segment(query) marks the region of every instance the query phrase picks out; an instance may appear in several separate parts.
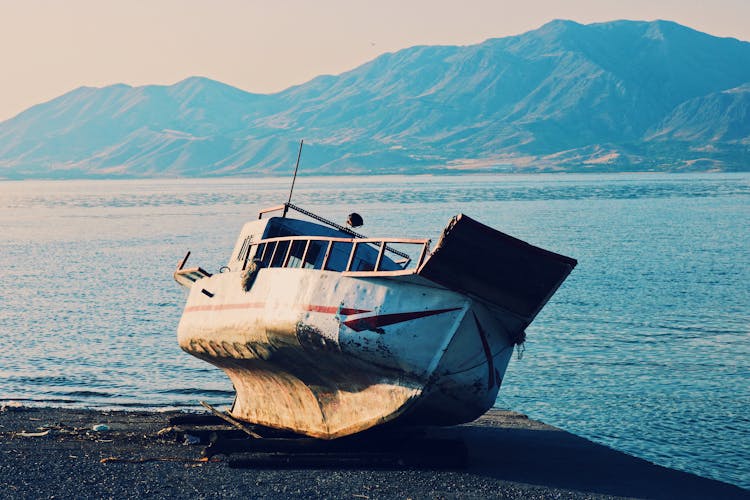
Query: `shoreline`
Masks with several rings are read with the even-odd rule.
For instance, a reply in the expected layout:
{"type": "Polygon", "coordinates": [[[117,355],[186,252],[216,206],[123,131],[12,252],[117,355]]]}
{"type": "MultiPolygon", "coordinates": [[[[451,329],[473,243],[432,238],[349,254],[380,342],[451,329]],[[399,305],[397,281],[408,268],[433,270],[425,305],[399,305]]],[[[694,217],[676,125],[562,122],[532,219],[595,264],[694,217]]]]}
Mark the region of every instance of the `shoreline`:
{"type": "MultiPolygon", "coordinates": [[[[187,414],[179,411],[110,411],[104,410],[6,406],[0,409],[0,489],[11,498],[71,497],[92,498],[147,496],[161,498],[284,497],[407,498],[439,497],[444,498],[602,498],[625,497],[648,498],[750,498],[750,491],[730,484],[663,467],[592,442],[513,412],[493,409],[475,422],[458,426],[419,430],[435,442],[461,442],[467,454],[461,466],[438,467],[431,465],[392,463],[385,467],[366,461],[353,464],[334,460],[266,464],[257,462],[242,468],[232,467],[226,455],[217,454],[208,461],[200,456],[207,444],[184,444],[186,435],[176,432],[169,419],[187,414]]],[[[204,411],[188,415],[210,415],[204,411]]]]}

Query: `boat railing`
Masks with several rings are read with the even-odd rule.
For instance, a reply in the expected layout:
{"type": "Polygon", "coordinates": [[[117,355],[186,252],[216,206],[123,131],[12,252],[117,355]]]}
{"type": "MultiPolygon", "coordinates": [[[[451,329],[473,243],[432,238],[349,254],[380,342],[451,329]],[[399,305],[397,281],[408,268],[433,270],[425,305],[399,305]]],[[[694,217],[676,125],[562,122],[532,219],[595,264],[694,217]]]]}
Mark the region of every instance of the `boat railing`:
{"type": "Polygon", "coordinates": [[[245,251],[242,270],[247,270],[250,258],[262,267],[299,267],[338,271],[350,276],[388,276],[414,274],[429,253],[430,239],[396,238],[354,238],[315,236],[283,236],[264,239],[251,243],[245,251]],[[385,256],[386,251],[394,251],[389,245],[406,245],[414,247],[413,254],[417,257],[413,260],[407,253],[398,251],[398,254],[407,256],[397,262],[385,256]],[[359,257],[359,251],[364,247],[370,247],[364,257],[359,257]],[[335,250],[340,254],[334,259],[335,250]],[[319,255],[324,248],[322,260],[319,255]],[[389,265],[385,266],[386,260],[389,265]]]}
{"type": "MultiPolygon", "coordinates": [[[[367,239],[367,236],[359,233],[348,227],[343,226],[307,210],[288,202],[283,204],[267,208],[259,211],[258,218],[262,219],[263,215],[273,212],[282,211],[282,217],[286,217],[286,215],[290,209],[320,222],[359,239],[367,239]]],[[[386,245],[385,250],[410,261],[411,257],[407,254],[386,245]]]]}

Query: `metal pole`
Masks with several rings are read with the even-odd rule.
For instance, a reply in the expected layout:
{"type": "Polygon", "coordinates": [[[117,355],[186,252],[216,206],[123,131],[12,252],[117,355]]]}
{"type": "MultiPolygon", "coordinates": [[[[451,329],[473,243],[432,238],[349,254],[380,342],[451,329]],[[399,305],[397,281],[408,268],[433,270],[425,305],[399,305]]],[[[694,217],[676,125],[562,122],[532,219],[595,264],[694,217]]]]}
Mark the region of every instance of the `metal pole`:
{"type": "Polygon", "coordinates": [[[284,209],[283,216],[285,217],[287,213],[289,205],[291,204],[292,195],[295,183],[299,165],[300,161],[303,144],[304,140],[301,140],[300,143],[297,160],[293,177],[293,179],[287,204],[286,204],[284,209]]]}

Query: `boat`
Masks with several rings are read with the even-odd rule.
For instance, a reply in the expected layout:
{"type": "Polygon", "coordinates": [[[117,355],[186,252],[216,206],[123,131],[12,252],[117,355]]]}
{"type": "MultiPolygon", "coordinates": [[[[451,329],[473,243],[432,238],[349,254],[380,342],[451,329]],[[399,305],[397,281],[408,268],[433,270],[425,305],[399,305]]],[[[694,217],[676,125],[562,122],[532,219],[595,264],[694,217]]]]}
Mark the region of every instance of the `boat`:
{"type": "Polygon", "coordinates": [[[473,421],[493,406],[515,346],[524,343],[526,329],[576,265],[576,260],[532,245],[487,226],[461,213],[450,220],[434,248],[428,239],[370,238],[293,204],[289,202],[263,210],[242,228],[228,262],[213,274],[200,267],[186,267],[189,251],[174,273],[175,280],[190,290],[177,331],[181,349],[224,370],[237,391],[229,415],[240,421],[323,439],[336,439],[383,424],[450,425],[473,421]]]}

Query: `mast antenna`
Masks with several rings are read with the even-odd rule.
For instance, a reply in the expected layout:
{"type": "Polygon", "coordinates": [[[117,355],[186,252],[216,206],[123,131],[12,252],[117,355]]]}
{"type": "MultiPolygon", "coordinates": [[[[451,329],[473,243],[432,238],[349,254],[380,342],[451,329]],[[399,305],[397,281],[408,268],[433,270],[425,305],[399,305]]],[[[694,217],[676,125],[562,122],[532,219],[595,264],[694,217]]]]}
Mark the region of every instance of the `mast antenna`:
{"type": "Polygon", "coordinates": [[[288,211],[289,206],[291,203],[292,196],[297,174],[301,156],[302,146],[303,148],[304,138],[300,142],[297,160],[296,163],[292,182],[291,186],[288,200],[284,207],[283,216],[285,217],[288,211]]]}

